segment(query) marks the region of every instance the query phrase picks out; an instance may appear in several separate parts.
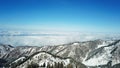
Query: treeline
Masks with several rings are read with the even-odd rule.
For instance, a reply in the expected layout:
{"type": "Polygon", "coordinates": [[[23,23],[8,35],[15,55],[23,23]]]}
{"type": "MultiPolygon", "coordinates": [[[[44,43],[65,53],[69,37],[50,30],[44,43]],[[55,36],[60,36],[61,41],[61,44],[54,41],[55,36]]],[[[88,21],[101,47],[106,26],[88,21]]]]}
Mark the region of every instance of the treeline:
{"type": "MultiPolygon", "coordinates": [[[[44,62],[44,64],[40,66],[36,63],[32,63],[27,66],[27,68],[73,68],[73,65],[71,64],[69,64],[65,66],[62,62],[57,62],[59,63],[55,62],[54,64],[48,64],[50,63],[45,64],[44,62]]],[[[75,67],[77,68],[77,66],[75,67]]]]}

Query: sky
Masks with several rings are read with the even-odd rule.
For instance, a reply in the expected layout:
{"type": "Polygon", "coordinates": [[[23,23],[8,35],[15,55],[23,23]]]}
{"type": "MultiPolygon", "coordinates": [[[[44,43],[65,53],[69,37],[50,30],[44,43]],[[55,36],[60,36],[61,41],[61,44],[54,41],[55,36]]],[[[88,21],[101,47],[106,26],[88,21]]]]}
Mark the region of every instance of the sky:
{"type": "Polygon", "coordinates": [[[120,32],[119,30],[120,28],[120,1],[118,0],[0,0],[0,29],[4,29],[21,30],[37,30],[60,31],[76,31],[100,32],[120,32]]]}

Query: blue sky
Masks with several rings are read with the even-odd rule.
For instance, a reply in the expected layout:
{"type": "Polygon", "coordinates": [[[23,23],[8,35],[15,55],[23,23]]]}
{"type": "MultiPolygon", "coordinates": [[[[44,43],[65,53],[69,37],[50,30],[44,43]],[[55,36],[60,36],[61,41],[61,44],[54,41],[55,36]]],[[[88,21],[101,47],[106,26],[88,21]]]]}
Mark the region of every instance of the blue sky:
{"type": "Polygon", "coordinates": [[[0,0],[0,29],[9,29],[27,30],[25,29],[34,30],[41,30],[58,31],[79,31],[98,32],[120,32],[119,30],[120,28],[120,1],[118,0],[0,0]]]}

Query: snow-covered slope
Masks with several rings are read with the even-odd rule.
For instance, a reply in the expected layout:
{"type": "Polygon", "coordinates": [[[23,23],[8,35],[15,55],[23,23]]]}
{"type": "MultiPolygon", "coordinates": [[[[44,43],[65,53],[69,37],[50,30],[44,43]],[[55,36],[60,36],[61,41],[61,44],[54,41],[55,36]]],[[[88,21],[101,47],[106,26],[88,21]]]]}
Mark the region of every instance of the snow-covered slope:
{"type": "Polygon", "coordinates": [[[3,45],[5,44],[0,44],[0,58],[4,56],[3,55],[7,54],[8,53],[14,49],[14,47],[10,45],[5,45],[7,44],[3,45]]]}
{"type": "Polygon", "coordinates": [[[38,65],[41,66],[45,63],[47,67],[48,62],[49,63],[52,65],[54,65],[55,62],[59,63],[57,62],[61,63],[62,62],[65,66],[69,64],[70,62],[70,60],[68,59],[62,59],[55,57],[54,57],[51,55],[44,52],[42,53],[38,53],[40,54],[35,55],[32,57],[30,58],[32,59],[29,59],[25,62],[19,66],[17,67],[20,68],[26,68],[27,66],[28,65],[32,63],[32,62],[40,64],[38,65]]]}
{"type": "Polygon", "coordinates": [[[103,46],[92,51],[88,53],[89,54],[85,56],[87,56],[82,63],[83,63],[88,66],[98,66],[96,67],[107,65],[107,67],[109,63],[111,67],[112,66],[116,64],[119,64],[120,62],[120,40],[118,40],[108,45],[104,46],[103,46]]]}
{"type": "Polygon", "coordinates": [[[39,64],[38,65],[40,68],[42,66],[47,67],[48,65],[53,66],[55,66],[56,62],[58,64],[63,64],[63,66],[68,68],[70,67],[66,67],[70,64],[73,66],[76,66],[73,68],[79,67],[86,68],[86,66],[79,62],[77,62],[73,59],[68,57],[66,58],[65,58],[51,54],[51,53],[43,51],[39,52],[37,52],[26,58],[25,57],[21,57],[10,64],[11,67],[22,68],[27,68],[28,66],[29,65],[33,63],[39,64]]]}

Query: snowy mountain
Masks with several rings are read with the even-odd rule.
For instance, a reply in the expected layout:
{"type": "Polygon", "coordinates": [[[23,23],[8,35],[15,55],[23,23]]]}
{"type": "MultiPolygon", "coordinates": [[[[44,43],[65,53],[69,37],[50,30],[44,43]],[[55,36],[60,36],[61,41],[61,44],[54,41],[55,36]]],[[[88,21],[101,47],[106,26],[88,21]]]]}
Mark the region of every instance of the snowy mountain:
{"type": "Polygon", "coordinates": [[[5,44],[0,44],[0,58],[4,56],[2,55],[6,55],[4,54],[8,53],[14,49],[14,47],[10,45],[5,45],[7,44],[3,45],[5,44]]]}
{"type": "MultiPolygon", "coordinates": [[[[62,45],[52,46],[44,46],[40,47],[36,46],[19,46],[17,47],[9,53],[5,55],[4,56],[5,59],[14,58],[12,57],[17,58],[19,58],[19,56],[29,56],[34,53],[40,51],[44,51],[49,52],[55,55],[60,56],[67,57],[71,57],[75,59],[77,61],[83,61],[83,59],[86,55],[88,51],[89,53],[89,51],[94,49],[98,47],[97,46],[104,44],[104,41],[100,40],[96,40],[94,41],[80,42],[76,42],[62,45]]],[[[108,41],[108,42],[105,43],[107,44],[112,43],[108,41]]]]}
{"type": "MultiPolygon", "coordinates": [[[[108,64],[109,63],[111,67],[119,64],[120,62],[120,40],[104,41],[106,40],[92,40],[94,41],[77,42],[75,42],[67,44],[52,46],[40,46],[42,47],[34,46],[18,46],[16,47],[11,51],[5,54],[1,59],[3,59],[7,60],[7,64],[11,65],[11,63],[13,63],[12,65],[16,63],[18,64],[17,67],[20,68],[22,67],[20,66],[26,67],[27,65],[33,63],[31,62],[38,63],[39,67],[40,66],[44,63],[47,65],[48,64],[44,62],[49,62],[49,64],[54,65],[55,62],[56,64],[58,60],[60,64],[62,61],[62,63],[68,65],[65,63],[69,61],[63,58],[65,58],[69,57],[73,59],[73,60],[78,63],[72,63],[73,67],[74,66],[79,63],[83,65],[84,67],[85,65],[91,68],[94,67],[102,67],[106,66],[109,67],[108,64]],[[57,58],[54,57],[57,56],[57,58]],[[60,58],[61,56],[62,58],[62,59],[60,58]],[[36,57],[38,58],[35,58],[36,57]]],[[[69,62],[71,63],[70,60],[69,62]]]]}
{"type": "Polygon", "coordinates": [[[88,66],[92,66],[101,67],[105,65],[110,66],[108,65],[112,66],[120,63],[120,40],[116,40],[116,41],[106,46],[103,46],[94,50],[89,52],[86,58],[83,62],[84,64],[88,66]]]}
{"type": "Polygon", "coordinates": [[[51,53],[43,51],[39,52],[37,52],[26,58],[24,57],[25,58],[22,57],[18,59],[11,63],[13,64],[9,64],[12,66],[11,67],[23,68],[27,68],[28,65],[33,63],[37,63],[39,67],[43,67],[41,66],[47,67],[48,65],[53,66],[57,63],[60,64],[61,64],[65,67],[66,67],[70,64],[73,66],[80,67],[84,67],[85,68],[87,67],[79,62],[77,62],[73,59],[69,57],[65,58],[51,54],[51,53]]]}

